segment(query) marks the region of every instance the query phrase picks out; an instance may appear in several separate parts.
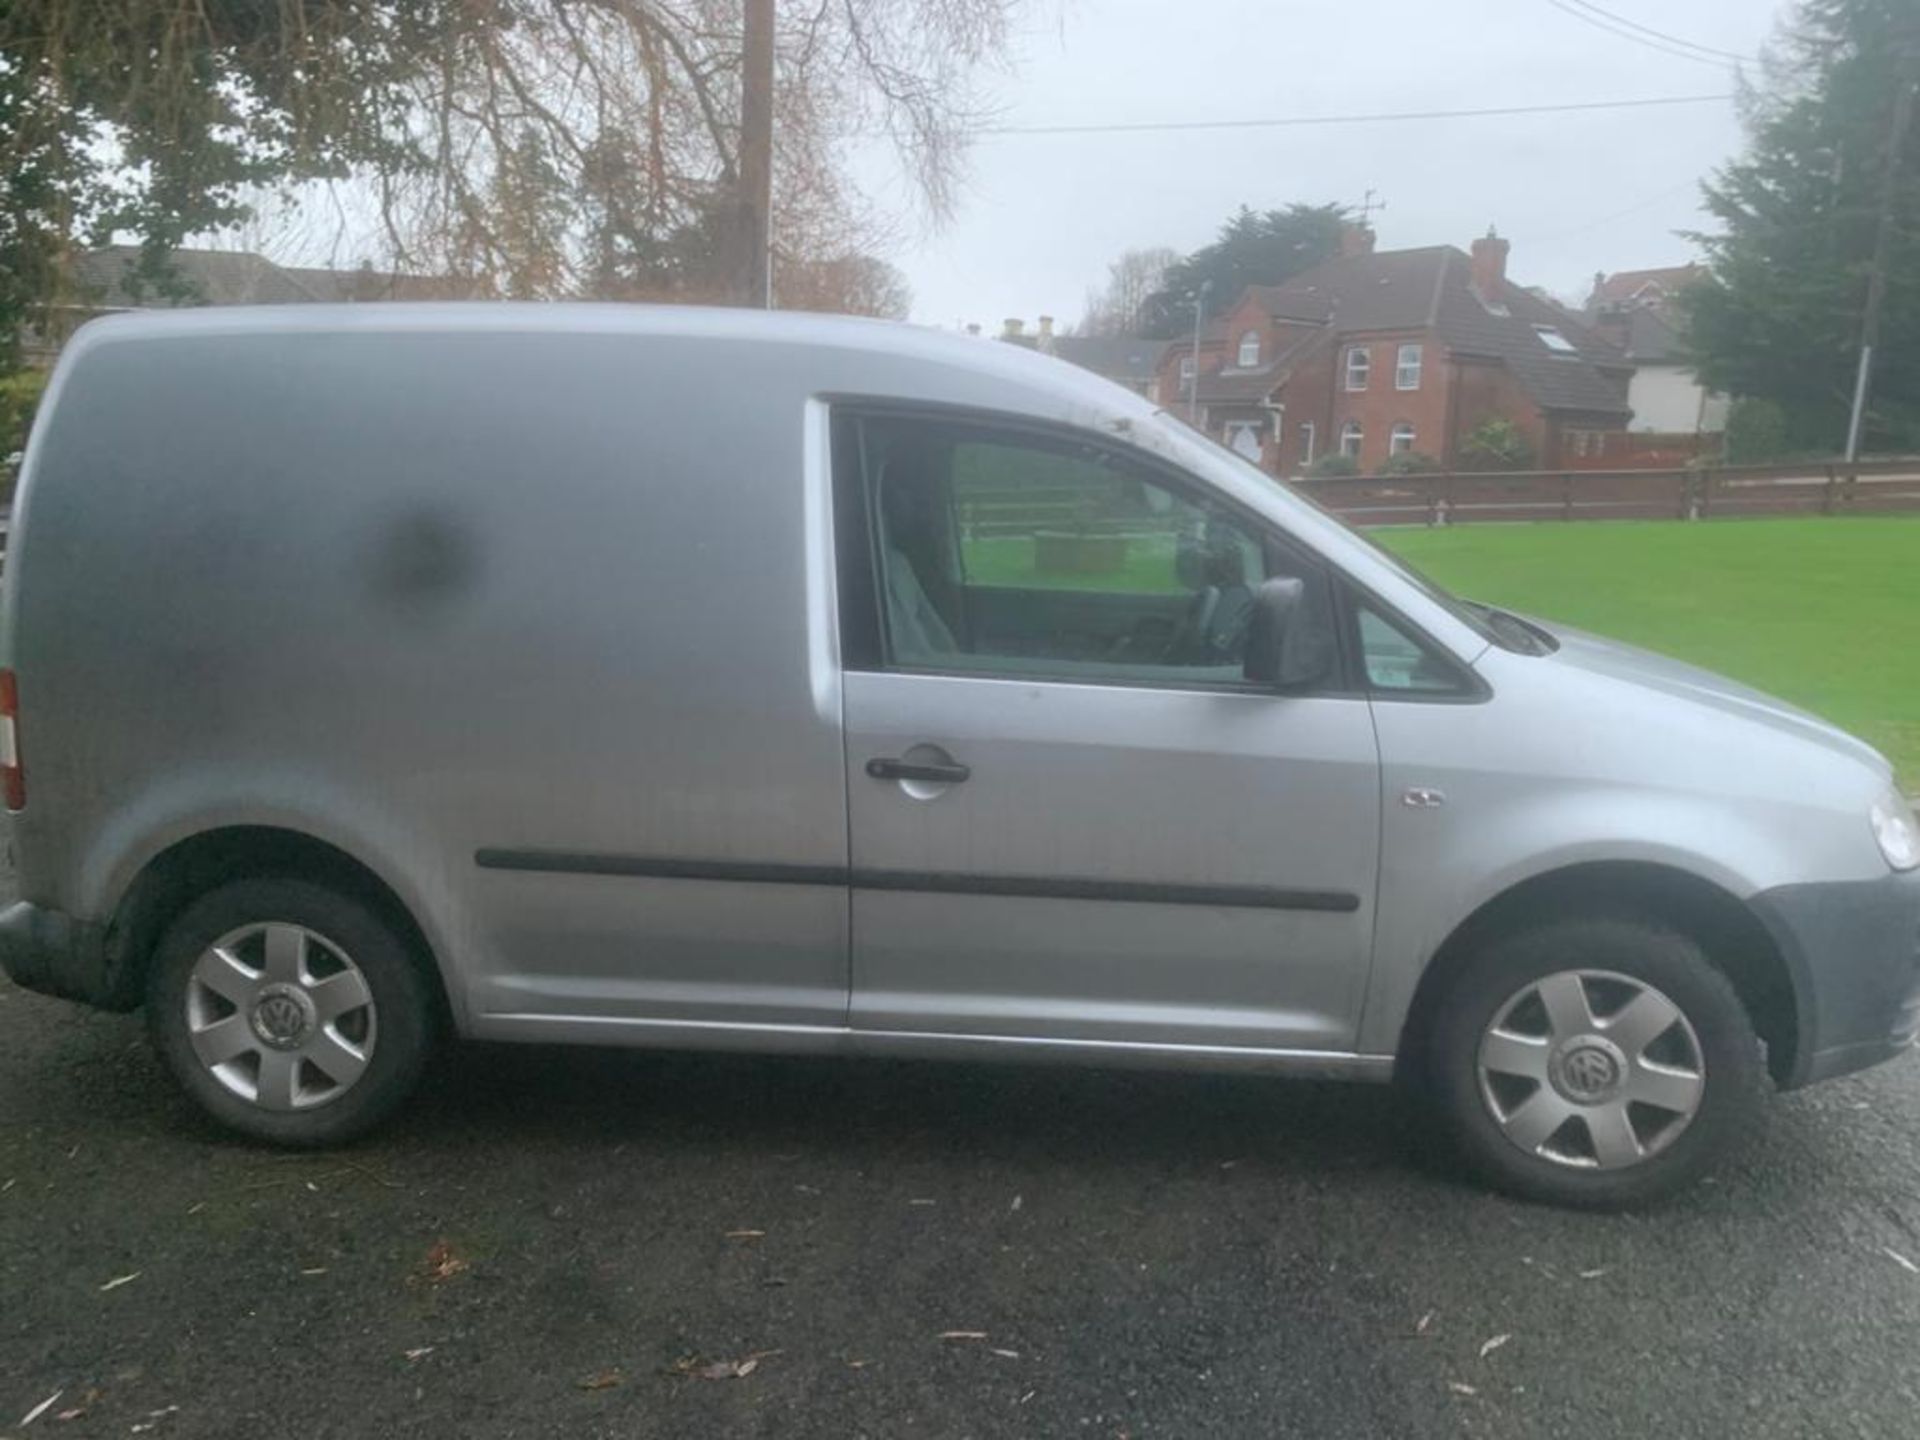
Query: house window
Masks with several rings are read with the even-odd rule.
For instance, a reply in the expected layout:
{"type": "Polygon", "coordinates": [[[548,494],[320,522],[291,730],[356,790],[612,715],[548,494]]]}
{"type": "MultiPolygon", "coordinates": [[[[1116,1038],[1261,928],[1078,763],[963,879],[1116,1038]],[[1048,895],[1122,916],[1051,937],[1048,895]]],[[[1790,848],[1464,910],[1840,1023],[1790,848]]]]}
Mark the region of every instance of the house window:
{"type": "Polygon", "coordinates": [[[1299,463],[1303,466],[1311,465],[1315,457],[1316,430],[1313,422],[1303,422],[1298,426],[1299,442],[1299,463]]]}
{"type": "Polygon", "coordinates": [[[1357,460],[1360,454],[1363,435],[1363,426],[1356,420],[1349,420],[1342,428],[1340,439],[1340,454],[1357,460]]]}
{"type": "Polygon", "coordinates": [[[1534,325],[1534,331],[1548,349],[1558,355],[1577,355],[1577,349],[1562,332],[1552,326],[1534,325]]]}
{"type": "Polygon", "coordinates": [[[1242,334],[1239,343],[1237,361],[1239,368],[1251,368],[1260,364],[1260,338],[1256,331],[1250,330],[1242,334]]]}
{"type": "Polygon", "coordinates": [[[1572,453],[1576,458],[1599,457],[1605,455],[1606,443],[1606,432],[1581,429],[1568,431],[1568,436],[1572,453]]]}
{"type": "Polygon", "coordinates": [[[1178,372],[1182,395],[1193,394],[1196,370],[1196,359],[1190,354],[1180,357],[1178,372]]]}
{"type": "Polygon", "coordinates": [[[1403,391],[1412,391],[1419,389],[1422,366],[1422,346],[1418,344],[1403,344],[1398,347],[1395,376],[1396,389],[1403,391]]]}
{"type": "Polygon", "coordinates": [[[1365,346],[1355,346],[1349,348],[1346,354],[1346,373],[1345,388],[1350,391],[1362,391],[1367,388],[1370,369],[1370,352],[1365,346]]]}
{"type": "Polygon", "coordinates": [[[1415,441],[1415,430],[1413,425],[1407,422],[1399,422],[1393,426],[1390,436],[1390,454],[1398,455],[1409,452],[1413,449],[1415,441]]]}
{"type": "Polygon", "coordinates": [[[1260,462],[1262,451],[1262,423],[1257,421],[1228,421],[1224,428],[1224,439],[1227,446],[1236,453],[1256,464],[1260,462]]]}

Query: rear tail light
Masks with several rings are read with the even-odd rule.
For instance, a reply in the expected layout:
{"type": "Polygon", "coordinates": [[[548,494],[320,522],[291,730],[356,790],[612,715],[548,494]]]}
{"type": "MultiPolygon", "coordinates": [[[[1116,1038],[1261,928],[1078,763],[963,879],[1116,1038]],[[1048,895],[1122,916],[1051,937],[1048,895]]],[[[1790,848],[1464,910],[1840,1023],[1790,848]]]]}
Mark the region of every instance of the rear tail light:
{"type": "Polygon", "coordinates": [[[23,810],[26,802],[25,778],[20,748],[18,711],[18,691],[15,673],[10,669],[0,669],[0,785],[8,811],[23,810]]]}

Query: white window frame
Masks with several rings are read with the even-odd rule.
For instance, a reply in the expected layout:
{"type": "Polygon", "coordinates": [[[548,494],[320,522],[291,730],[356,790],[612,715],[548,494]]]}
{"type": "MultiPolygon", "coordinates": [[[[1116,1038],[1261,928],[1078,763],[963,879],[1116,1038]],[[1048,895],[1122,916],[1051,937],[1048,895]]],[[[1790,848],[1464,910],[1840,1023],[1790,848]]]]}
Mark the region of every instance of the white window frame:
{"type": "Polygon", "coordinates": [[[1264,454],[1264,422],[1256,420],[1229,420],[1223,425],[1222,442],[1225,447],[1244,458],[1258,464],[1264,454]],[[1255,452],[1250,456],[1238,447],[1238,438],[1244,434],[1252,437],[1255,452]]]}
{"type": "Polygon", "coordinates": [[[1306,421],[1299,424],[1300,448],[1299,462],[1303,467],[1311,465],[1315,457],[1316,427],[1314,422],[1306,421]]]}
{"type": "Polygon", "coordinates": [[[1420,386],[1423,364],[1423,346],[1418,343],[1409,343],[1398,346],[1396,358],[1395,385],[1398,391],[1417,391],[1420,386]]]}
{"type": "Polygon", "coordinates": [[[1259,366],[1261,346],[1259,334],[1256,330],[1249,329],[1241,335],[1237,355],[1238,368],[1253,368],[1259,366]]]}
{"type": "Polygon", "coordinates": [[[1345,371],[1345,389],[1350,392],[1363,392],[1369,387],[1371,360],[1369,348],[1362,345],[1349,346],[1346,352],[1345,371]]]}
{"type": "Polygon", "coordinates": [[[1350,420],[1343,425],[1340,435],[1340,455],[1358,460],[1364,443],[1364,426],[1357,420],[1350,420]]]}
{"type": "Polygon", "coordinates": [[[1414,426],[1409,422],[1402,421],[1394,424],[1390,432],[1389,455],[1397,455],[1411,452],[1415,447],[1417,433],[1414,426]]]}

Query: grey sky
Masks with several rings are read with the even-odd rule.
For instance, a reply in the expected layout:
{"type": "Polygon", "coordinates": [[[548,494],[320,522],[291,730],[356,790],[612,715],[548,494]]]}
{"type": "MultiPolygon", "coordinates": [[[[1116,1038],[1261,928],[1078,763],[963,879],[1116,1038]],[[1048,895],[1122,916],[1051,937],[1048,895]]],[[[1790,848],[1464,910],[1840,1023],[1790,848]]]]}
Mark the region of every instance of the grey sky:
{"type": "MultiPolygon", "coordinates": [[[[1512,240],[1511,278],[1583,296],[1594,272],[1684,262],[1692,248],[1672,232],[1702,225],[1695,182],[1740,149],[1741,135],[1731,103],[1652,110],[1173,134],[982,137],[975,145],[957,215],[945,230],[908,239],[892,254],[914,287],[914,319],[942,326],[1048,313],[1070,321],[1120,250],[1145,245],[1199,246],[1242,201],[1260,209],[1289,202],[1358,201],[1371,186],[1388,205],[1374,220],[1381,249],[1467,241],[1493,223],[1512,240]]],[[[1070,0],[1033,0],[1038,12],[1018,37],[1012,73],[987,82],[1000,125],[1211,119],[1501,106],[1731,92],[1730,69],[1667,55],[1595,28],[1545,0],[1363,0],[1343,5],[1286,0],[1070,0]]],[[[1624,18],[1722,51],[1755,54],[1786,7],[1772,0],[1594,0],[1624,18]]],[[[868,173],[882,205],[901,201],[877,168],[868,173]]]]}

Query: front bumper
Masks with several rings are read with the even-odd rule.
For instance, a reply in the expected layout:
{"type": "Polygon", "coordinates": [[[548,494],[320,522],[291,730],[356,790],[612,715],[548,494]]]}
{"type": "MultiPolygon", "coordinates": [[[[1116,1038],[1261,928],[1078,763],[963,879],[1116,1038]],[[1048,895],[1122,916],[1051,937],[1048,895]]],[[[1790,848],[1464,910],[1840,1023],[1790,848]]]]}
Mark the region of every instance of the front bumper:
{"type": "Polygon", "coordinates": [[[1895,1057],[1913,1045],[1920,1030],[1920,870],[1861,882],[1827,882],[1783,886],[1757,894],[1749,903],[1779,947],[1792,975],[1798,1018],[1795,1060],[1783,1088],[1792,1088],[1856,1071],[1895,1057]]]}
{"type": "Polygon", "coordinates": [[[0,967],[21,988],[117,1011],[133,1008],[138,1002],[137,986],[132,986],[130,973],[113,951],[107,927],[78,920],[62,912],[20,901],[0,912],[0,967]]]}

